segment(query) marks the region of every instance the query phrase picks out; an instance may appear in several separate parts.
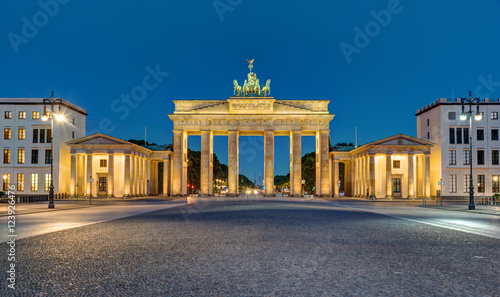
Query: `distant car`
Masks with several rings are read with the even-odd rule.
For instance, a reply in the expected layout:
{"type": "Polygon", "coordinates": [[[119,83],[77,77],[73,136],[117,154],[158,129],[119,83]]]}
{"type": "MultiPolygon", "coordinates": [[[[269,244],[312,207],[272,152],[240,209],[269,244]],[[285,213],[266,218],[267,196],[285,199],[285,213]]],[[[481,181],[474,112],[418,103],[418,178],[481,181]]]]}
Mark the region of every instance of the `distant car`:
{"type": "Polygon", "coordinates": [[[345,196],[345,192],[344,191],[340,191],[342,192],[339,192],[339,197],[344,197],[345,196]]]}

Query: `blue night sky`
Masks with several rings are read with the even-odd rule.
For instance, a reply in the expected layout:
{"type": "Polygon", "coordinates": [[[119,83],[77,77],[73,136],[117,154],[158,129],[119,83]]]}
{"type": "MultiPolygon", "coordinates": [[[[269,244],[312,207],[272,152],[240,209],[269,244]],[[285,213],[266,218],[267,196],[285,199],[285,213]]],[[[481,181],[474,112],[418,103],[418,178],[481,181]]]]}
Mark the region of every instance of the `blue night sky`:
{"type": "MultiPolygon", "coordinates": [[[[48,97],[53,89],[56,95],[87,109],[87,134],[100,132],[124,139],[143,139],[145,125],[148,131],[147,140],[162,144],[172,142],[172,124],[167,115],[173,112],[173,99],[226,99],[233,94],[233,78],[243,82],[248,72],[246,59],[255,59],[254,70],[262,82],[272,78],[271,96],[280,99],[330,99],[330,113],[336,114],[331,124],[331,142],[354,142],[354,127],[358,126],[358,143],[362,144],[400,133],[416,136],[415,111],[440,97],[465,96],[470,88],[477,97],[500,98],[499,38],[500,26],[500,1],[431,0],[283,1],[230,0],[184,1],[95,1],[41,0],[48,5],[45,12],[38,1],[0,1],[0,38],[0,97],[48,97]],[[150,82],[150,88],[141,102],[131,100],[127,106],[121,94],[130,95],[134,88],[143,84],[143,77],[157,69],[163,74],[150,82]]],[[[240,142],[240,172],[251,178],[263,171],[263,141],[261,137],[241,137],[240,142]]],[[[275,137],[275,174],[287,174],[289,165],[287,137],[275,137]]],[[[227,163],[227,138],[215,137],[214,150],[223,163],[227,163]]],[[[303,137],[303,154],[314,150],[314,138],[303,137]]],[[[189,148],[199,149],[200,137],[189,137],[189,148]]]]}

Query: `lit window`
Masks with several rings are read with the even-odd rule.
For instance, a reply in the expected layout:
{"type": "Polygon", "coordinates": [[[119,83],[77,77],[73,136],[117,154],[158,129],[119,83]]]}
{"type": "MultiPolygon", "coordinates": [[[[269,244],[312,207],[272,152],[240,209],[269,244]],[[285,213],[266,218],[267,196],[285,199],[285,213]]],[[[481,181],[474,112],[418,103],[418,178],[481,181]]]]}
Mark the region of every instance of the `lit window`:
{"type": "Polygon", "coordinates": [[[478,192],[480,193],[484,193],[485,191],[485,176],[483,175],[478,175],[478,192]]]}
{"type": "Polygon", "coordinates": [[[463,151],[464,161],[464,165],[470,165],[470,150],[465,150],[463,151]]]}
{"type": "Polygon", "coordinates": [[[3,159],[3,163],[6,164],[10,164],[10,156],[11,150],[9,149],[4,149],[3,152],[4,152],[3,159]]]}
{"type": "Polygon", "coordinates": [[[449,165],[456,165],[456,151],[454,150],[450,150],[449,153],[449,165]]]}
{"type": "Polygon", "coordinates": [[[19,128],[18,131],[18,139],[20,140],[24,140],[25,138],[25,129],[23,128],[19,128]]]}
{"type": "Polygon", "coordinates": [[[464,193],[468,193],[469,192],[470,182],[470,175],[466,174],[468,175],[464,175],[464,193]]]}
{"type": "Polygon", "coordinates": [[[9,190],[10,178],[10,174],[8,173],[4,173],[2,177],[3,181],[3,191],[7,191],[9,190]]]}
{"type": "Polygon", "coordinates": [[[32,111],[32,119],[39,119],[39,112],[38,111],[34,111],[33,113],[32,111]]]}
{"type": "Polygon", "coordinates": [[[100,167],[103,168],[107,167],[107,160],[105,159],[101,159],[100,162],[100,167]]]}
{"type": "Polygon", "coordinates": [[[12,117],[12,112],[10,111],[5,111],[4,115],[5,117],[5,119],[11,119],[12,117]]]}
{"type": "Polygon", "coordinates": [[[24,174],[22,173],[18,173],[17,176],[17,190],[20,191],[24,191],[24,174]]]}
{"type": "Polygon", "coordinates": [[[25,150],[23,149],[18,149],[18,160],[17,158],[18,164],[24,164],[25,162],[25,150]]]}
{"type": "Polygon", "coordinates": [[[499,184],[500,180],[499,179],[499,175],[493,175],[492,180],[492,192],[494,193],[498,193],[499,191],[499,184]]]}
{"type": "Polygon", "coordinates": [[[400,160],[394,160],[393,163],[393,168],[397,168],[396,169],[400,168],[400,160]]]}
{"type": "Polygon", "coordinates": [[[51,174],[45,174],[45,178],[44,191],[48,191],[50,190],[50,186],[51,174]]]}
{"type": "Polygon", "coordinates": [[[491,119],[494,120],[498,120],[498,112],[491,112],[491,119]]]}
{"type": "Polygon", "coordinates": [[[11,129],[9,128],[5,128],[4,131],[4,139],[8,140],[11,139],[11,129]]]}
{"type": "Polygon", "coordinates": [[[31,174],[31,191],[35,192],[38,191],[38,174],[31,174]]]}
{"type": "Polygon", "coordinates": [[[452,193],[456,193],[457,191],[457,176],[455,175],[450,175],[450,192],[452,193]]]}
{"type": "Polygon", "coordinates": [[[19,119],[26,119],[26,112],[24,111],[19,111],[18,116],[19,114],[19,119]]]}

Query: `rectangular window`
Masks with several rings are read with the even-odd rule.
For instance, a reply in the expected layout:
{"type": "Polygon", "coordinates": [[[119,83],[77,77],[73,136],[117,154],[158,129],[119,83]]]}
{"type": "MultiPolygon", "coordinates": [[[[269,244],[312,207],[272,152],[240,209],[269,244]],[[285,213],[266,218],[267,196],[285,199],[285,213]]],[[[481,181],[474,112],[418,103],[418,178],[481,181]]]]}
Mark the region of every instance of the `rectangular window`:
{"type": "Polygon", "coordinates": [[[44,191],[50,191],[50,186],[51,174],[45,174],[45,178],[44,191]]]}
{"type": "Polygon", "coordinates": [[[47,134],[46,143],[50,143],[52,138],[52,133],[51,129],[47,129],[47,134]]]}
{"type": "Polygon", "coordinates": [[[17,190],[20,191],[24,191],[24,174],[22,173],[18,173],[17,176],[17,190]]]}
{"type": "Polygon", "coordinates": [[[101,159],[100,162],[100,167],[103,168],[107,167],[107,160],[103,159],[101,159]]]}
{"type": "Polygon", "coordinates": [[[35,192],[38,191],[38,174],[31,174],[31,191],[35,192]]]}
{"type": "Polygon", "coordinates": [[[498,131],[500,130],[496,129],[492,129],[491,132],[491,140],[495,140],[493,141],[499,140],[499,136],[498,131]]]}
{"type": "Polygon", "coordinates": [[[20,116],[17,118],[22,119],[26,119],[26,112],[24,111],[19,111],[18,115],[20,116]]]}
{"type": "Polygon", "coordinates": [[[449,128],[449,142],[450,144],[454,144],[455,142],[455,128],[449,128]]]}
{"type": "Polygon", "coordinates": [[[429,126],[430,122],[429,118],[428,120],[427,118],[427,128],[429,126]]]}
{"type": "Polygon", "coordinates": [[[470,165],[470,150],[464,150],[463,153],[464,159],[464,163],[462,164],[466,165],[470,165]]]}
{"type": "Polygon", "coordinates": [[[427,139],[430,139],[430,134],[431,133],[427,132],[427,139]]]}
{"type": "Polygon", "coordinates": [[[462,128],[456,128],[456,142],[457,144],[461,144],[462,142],[462,128]]]}
{"type": "Polygon", "coordinates": [[[450,150],[449,153],[449,165],[456,165],[456,151],[454,150],[450,150]]]}
{"type": "Polygon", "coordinates": [[[469,144],[469,139],[470,137],[469,132],[469,128],[463,128],[463,135],[464,135],[463,139],[463,143],[465,144],[469,144]]]}
{"type": "Polygon", "coordinates": [[[24,164],[25,162],[25,150],[23,149],[18,149],[18,156],[17,160],[18,164],[24,164]]]}
{"type": "Polygon", "coordinates": [[[99,177],[99,191],[105,191],[107,190],[106,183],[107,178],[105,177],[99,177]]]}
{"type": "Polygon", "coordinates": [[[75,137],[75,133],[76,132],[72,131],[72,136],[73,140],[75,137]]]}
{"type": "Polygon", "coordinates": [[[40,129],[40,138],[39,136],[40,143],[45,143],[45,129],[40,129]]]}
{"type": "Polygon", "coordinates": [[[454,112],[448,112],[448,119],[451,120],[455,120],[456,118],[456,113],[454,112]]]}
{"type": "Polygon", "coordinates": [[[4,139],[8,140],[11,139],[11,129],[9,128],[5,128],[4,131],[4,139]]]}
{"type": "Polygon", "coordinates": [[[38,143],[38,129],[33,129],[33,143],[38,143]]]}
{"type": "Polygon", "coordinates": [[[24,140],[25,138],[25,129],[23,128],[19,128],[18,131],[18,139],[20,140],[24,140]]]}
{"type": "Polygon", "coordinates": [[[38,149],[32,149],[31,159],[31,163],[34,164],[38,164],[38,149]]]}
{"type": "Polygon", "coordinates": [[[3,190],[4,192],[9,190],[10,180],[10,175],[9,173],[5,173],[2,175],[3,183],[3,190]]]}
{"type": "Polygon", "coordinates": [[[11,119],[12,117],[12,112],[10,111],[5,111],[4,115],[5,119],[11,119]]]}
{"type": "Polygon", "coordinates": [[[457,191],[457,176],[455,175],[450,175],[450,193],[456,193],[457,191]]]}
{"type": "Polygon", "coordinates": [[[393,193],[401,193],[401,179],[399,178],[394,178],[393,181],[393,193]]]}
{"type": "Polygon", "coordinates": [[[3,159],[3,163],[6,164],[10,164],[10,160],[11,150],[9,149],[4,149],[3,152],[4,152],[3,159]]]}
{"type": "Polygon", "coordinates": [[[480,193],[484,193],[485,191],[485,176],[483,175],[478,175],[478,192],[480,193]]]}
{"type": "Polygon", "coordinates": [[[499,192],[499,184],[500,180],[499,179],[499,175],[493,175],[492,180],[492,192],[496,194],[497,193],[499,192]]]}
{"type": "Polygon", "coordinates": [[[477,140],[480,141],[484,140],[484,129],[477,129],[477,140]]]}
{"type": "Polygon", "coordinates": [[[393,168],[398,169],[400,168],[400,160],[394,160],[393,163],[393,168]]]}
{"type": "Polygon", "coordinates": [[[499,150],[492,150],[492,165],[499,165],[499,150]]]}
{"type": "Polygon", "coordinates": [[[32,114],[32,119],[39,119],[39,112],[35,111],[33,111],[32,114]]]}
{"type": "Polygon", "coordinates": [[[477,165],[484,165],[485,160],[484,159],[484,150],[478,150],[477,153],[477,165]]]}
{"type": "Polygon", "coordinates": [[[51,158],[52,154],[51,150],[45,150],[45,164],[50,164],[51,162],[51,158]]]}
{"type": "Polygon", "coordinates": [[[466,174],[468,175],[464,175],[464,193],[468,193],[469,192],[470,182],[470,175],[466,174]]]}
{"type": "Polygon", "coordinates": [[[491,119],[494,120],[498,120],[498,112],[491,112],[491,119]]]}

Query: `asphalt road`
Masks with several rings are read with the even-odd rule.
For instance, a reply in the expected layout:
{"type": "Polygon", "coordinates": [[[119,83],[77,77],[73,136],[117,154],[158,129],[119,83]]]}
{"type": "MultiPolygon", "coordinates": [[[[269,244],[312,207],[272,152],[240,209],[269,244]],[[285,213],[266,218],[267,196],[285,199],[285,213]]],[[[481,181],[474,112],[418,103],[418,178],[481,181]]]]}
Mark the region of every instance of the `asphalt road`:
{"type": "MultiPolygon", "coordinates": [[[[16,291],[8,289],[6,285],[7,273],[1,273],[0,296],[29,296],[498,296],[500,284],[500,240],[498,239],[336,205],[321,203],[249,201],[245,202],[219,202],[190,204],[22,239],[16,243],[16,291]]],[[[0,259],[2,267],[7,267],[6,255],[0,259]]],[[[7,245],[3,242],[2,249],[7,250],[7,245]]]]}

